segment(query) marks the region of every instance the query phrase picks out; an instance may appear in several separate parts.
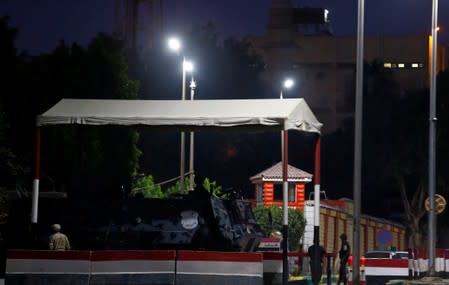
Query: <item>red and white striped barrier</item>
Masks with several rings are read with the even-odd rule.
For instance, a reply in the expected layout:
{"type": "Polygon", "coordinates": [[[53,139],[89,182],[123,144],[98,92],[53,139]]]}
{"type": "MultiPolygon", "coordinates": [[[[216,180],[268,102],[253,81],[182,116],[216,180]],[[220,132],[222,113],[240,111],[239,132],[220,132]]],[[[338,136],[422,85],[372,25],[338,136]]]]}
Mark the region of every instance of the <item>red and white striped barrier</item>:
{"type": "Polygon", "coordinates": [[[174,284],[175,276],[175,263],[176,251],[145,251],[137,250],[135,251],[104,251],[92,252],[91,261],[91,276],[90,285],[119,284],[174,284]]]}
{"type": "MultiPolygon", "coordinates": [[[[283,252],[274,252],[264,251],[263,254],[263,275],[264,285],[282,285],[283,261],[283,252]]],[[[302,258],[308,258],[308,254],[304,252],[288,252],[289,270],[290,272],[295,271],[298,267],[302,265],[302,258]]],[[[325,270],[323,267],[323,273],[325,270]]]]}
{"type": "MultiPolygon", "coordinates": [[[[429,269],[429,261],[428,256],[427,249],[413,249],[409,251],[409,275],[415,279],[420,278],[426,276],[427,272],[429,269]]],[[[449,249],[436,249],[436,254],[434,263],[436,276],[447,278],[449,278],[449,249]]]]}
{"type": "Polygon", "coordinates": [[[180,285],[207,284],[243,284],[247,285],[256,284],[261,284],[263,281],[263,257],[261,253],[227,252],[193,251],[178,251],[176,284],[180,285]]]}
{"type": "Polygon", "coordinates": [[[283,261],[283,257],[281,252],[263,252],[263,274],[264,284],[271,285],[283,284],[282,283],[283,261]]]}
{"type": "Polygon", "coordinates": [[[11,285],[19,284],[32,285],[46,284],[59,285],[71,284],[88,285],[90,273],[90,251],[67,251],[11,250],[7,254],[6,268],[5,272],[6,278],[5,277],[6,284],[11,285]]]}
{"type": "Polygon", "coordinates": [[[390,280],[395,279],[407,279],[409,275],[409,261],[405,259],[366,259],[365,263],[365,267],[366,283],[371,285],[378,284],[384,284],[390,280]]]}
{"type": "Polygon", "coordinates": [[[443,254],[444,258],[444,276],[442,277],[446,278],[449,278],[449,249],[445,249],[443,254]]]}

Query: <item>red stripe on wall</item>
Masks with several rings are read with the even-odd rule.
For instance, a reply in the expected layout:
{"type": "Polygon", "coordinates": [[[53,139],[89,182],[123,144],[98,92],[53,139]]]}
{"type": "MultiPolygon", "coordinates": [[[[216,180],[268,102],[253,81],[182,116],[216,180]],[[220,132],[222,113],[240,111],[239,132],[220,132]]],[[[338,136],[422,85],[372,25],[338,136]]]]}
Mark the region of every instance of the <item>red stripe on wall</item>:
{"type": "Polygon", "coordinates": [[[191,260],[192,261],[219,261],[240,262],[263,262],[263,257],[262,253],[253,253],[217,252],[195,251],[178,251],[178,260],[181,261],[191,260]]]}
{"type": "Polygon", "coordinates": [[[176,251],[144,251],[138,250],[140,251],[97,251],[92,253],[91,261],[108,261],[129,260],[175,260],[176,255],[176,251]]]}

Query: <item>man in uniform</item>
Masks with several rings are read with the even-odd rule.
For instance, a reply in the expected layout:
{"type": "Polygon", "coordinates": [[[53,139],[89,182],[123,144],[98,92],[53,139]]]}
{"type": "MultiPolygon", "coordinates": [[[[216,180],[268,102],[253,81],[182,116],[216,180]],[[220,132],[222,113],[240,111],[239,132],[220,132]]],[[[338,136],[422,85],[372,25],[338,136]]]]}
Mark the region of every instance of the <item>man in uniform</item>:
{"type": "Polygon", "coordinates": [[[62,227],[58,224],[53,224],[51,227],[54,232],[55,233],[51,235],[49,239],[49,249],[52,250],[64,251],[65,250],[70,250],[70,244],[68,239],[66,235],[60,232],[62,227]]]}
{"type": "Polygon", "coordinates": [[[347,275],[346,268],[350,254],[350,246],[347,240],[347,237],[345,233],[340,234],[341,243],[342,241],[341,246],[339,253],[340,263],[339,274],[339,278],[337,284],[343,283],[345,285],[347,284],[347,275]]]}

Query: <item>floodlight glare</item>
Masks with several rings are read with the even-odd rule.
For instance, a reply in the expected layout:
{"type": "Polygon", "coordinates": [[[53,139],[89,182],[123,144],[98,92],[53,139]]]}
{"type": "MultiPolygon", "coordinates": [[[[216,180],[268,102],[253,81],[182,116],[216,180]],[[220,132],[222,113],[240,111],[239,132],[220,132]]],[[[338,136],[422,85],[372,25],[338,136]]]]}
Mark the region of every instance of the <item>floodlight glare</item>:
{"type": "Polygon", "coordinates": [[[286,79],[284,82],[284,87],[288,89],[292,87],[294,85],[294,81],[291,79],[286,79]]]}
{"type": "Polygon", "coordinates": [[[170,38],[168,41],[168,47],[172,50],[178,52],[181,48],[181,42],[176,38],[170,38]]]}
{"type": "Polygon", "coordinates": [[[186,72],[192,72],[194,68],[193,63],[190,61],[184,61],[183,63],[183,67],[186,72]]]}

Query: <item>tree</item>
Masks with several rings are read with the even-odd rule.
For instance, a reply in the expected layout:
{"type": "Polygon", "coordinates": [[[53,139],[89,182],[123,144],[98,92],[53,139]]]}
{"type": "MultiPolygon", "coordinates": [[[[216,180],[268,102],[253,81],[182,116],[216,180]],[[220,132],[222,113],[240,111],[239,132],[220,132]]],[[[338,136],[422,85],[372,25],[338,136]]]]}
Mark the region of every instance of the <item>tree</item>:
{"type": "MultiPolygon", "coordinates": [[[[138,95],[139,82],[128,79],[127,59],[122,51],[121,43],[106,35],[98,34],[85,49],[75,43],[69,46],[62,40],[51,53],[30,57],[22,55],[8,69],[9,78],[6,87],[7,92],[2,92],[1,102],[8,127],[7,142],[18,166],[24,165],[29,168],[18,168],[21,172],[25,172],[34,165],[35,133],[35,118],[63,98],[116,99],[135,99],[138,95]]],[[[41,128],[42,139],[41,160],[41,180],[40,185],[42,191],[56,190],[67,191],[70,203],[83,207],[86,203],[79,203],[78,199],[90,200],[94,203],[102,202],[107,204],[120,199],[122,186],[129,192],[132,178],[138,174],[140,151],[137,146],[139,134],[136,130],[128,127],[112,126],[97,127],[72,125],[41,128]]],[[[19,175],[14,174],[12,180],[23,185],[29,190],[32,178],[29,171],[19,175]]]]}
{"type": "MultiPolygon", "coordinates": [[[[3,62],[0,66],[0,85],[2,89],[0,99],[0,177],[3,177],[0,181],[0,225],[6,223],[9,213],[9,207],[10,201],[6,190],[11,190],[17,177],[27,170],[19,162],[15,154],[11,148],[10,140],[8,139],[11,132],[11,128],[6,113],[4,112],[6,100],[5,96],[13,90],[15,78],[20,60],[15,47],[15,42],[18,32],[16,28],[12,28],[8,25],[9,17],[0,17],[0,62],[3,62]]],[[[0,231],[0,240],[2,240],[2,234],[0,231]]]]}
{"type": "MultiPolygon", "coordinates": [[[[283,212],[282,207],[274,206],[268,207],[260,206],[256,206],[253,210],[257,222],[261,227],[264,236],[269,236],[274,230],[282,232],[283,220],[283,212]]],[[[289,240],[289,250],[292,251],[298,250],[298,245],[300,240],[303,236],[306,222],[303,213],[297,209],[289,208],[288,211],[288,215],[289,219],[288,224],[289,230],[288,234],[289,240]]]]}

